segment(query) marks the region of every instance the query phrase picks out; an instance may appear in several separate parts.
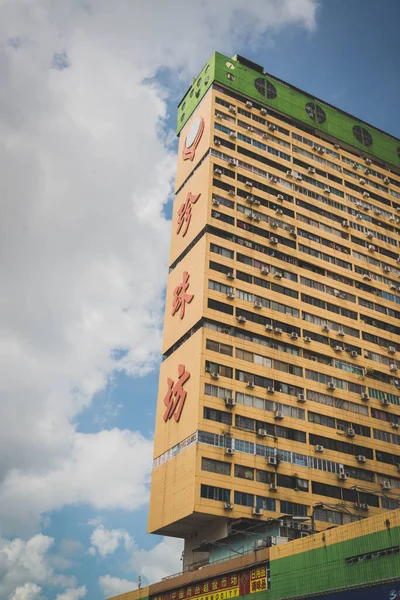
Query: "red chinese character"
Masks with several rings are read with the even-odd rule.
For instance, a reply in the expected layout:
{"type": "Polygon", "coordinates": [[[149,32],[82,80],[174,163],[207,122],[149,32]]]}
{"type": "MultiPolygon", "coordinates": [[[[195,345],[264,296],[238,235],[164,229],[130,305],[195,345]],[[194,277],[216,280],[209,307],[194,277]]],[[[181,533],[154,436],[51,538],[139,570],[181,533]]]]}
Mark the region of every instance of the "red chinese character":
{"type": "Polygon", "coordinates": [[[176,385],[172,379],[168,378],[167,382],[168,384],[168,391],[164,399],[164,403],[167,408],[163,418],[165,422],[166,422],[174,416],[175,421],[178,422],[181,416],[186,399],[187,393],[183,388],[183,386],[190,377],[190,373],[186,370],[184,365],[180,364],[178,367],[178,380],[176,385]]]}
{"type": "Polygon", "coordinates": [[[186,235],[190,224],[192,213],[192,204],[195,204],[199,198],[201,194],[195,195],[188,191],[185,202],[180,206],[178,213],[178,223],[176,233],[179,234],[181,230],[184,223],[186,224],[183,230],[182,237],[186,235]]]}
{"type": "Polygon", "coordinates": [[[190,275],[186,270],[183,274],[183,282],[176,287],[173,293],[172,312],[173,317],[180,309],[180,319],[183,319],[185,314],[185,309],[186,303],[190,303],[194,296],[186,293],[188,289],[189,285],[189,281],[190,275]]]}

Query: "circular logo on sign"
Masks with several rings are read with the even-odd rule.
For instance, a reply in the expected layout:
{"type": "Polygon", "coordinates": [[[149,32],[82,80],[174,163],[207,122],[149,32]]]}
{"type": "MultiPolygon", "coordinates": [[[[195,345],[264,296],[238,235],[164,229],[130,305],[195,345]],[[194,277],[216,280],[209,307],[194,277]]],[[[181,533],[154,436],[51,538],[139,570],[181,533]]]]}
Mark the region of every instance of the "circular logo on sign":
{"type": "Polygon", "coordinates": [[[194,158],[196,149],[199,143],[203,133],[205,124],[203,117],[196,117],[193,122],[186,137],[184,144],[185,147],[183,151],[183,160],[193,160],[194,158]]]}
{"type": "Polygon", "coordinates": [[[193,144],[200,129],[201,125],[201,118],[196,118],[191,127],[187,136],[185,143],[186,148],[190,148],[193,144]]]}
{"type": "Polygon", "coordinates": [[[391,590],[389,594],[389,600],[396,600],[398,598],[398,594],[396,590],[391,590]]]}

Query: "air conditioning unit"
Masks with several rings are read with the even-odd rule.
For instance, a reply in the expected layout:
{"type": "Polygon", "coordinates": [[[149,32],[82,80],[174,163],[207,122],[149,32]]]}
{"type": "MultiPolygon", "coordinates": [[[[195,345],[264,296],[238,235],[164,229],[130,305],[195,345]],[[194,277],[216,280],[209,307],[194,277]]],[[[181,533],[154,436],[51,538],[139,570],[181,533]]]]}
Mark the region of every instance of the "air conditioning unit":
{"type": "Polygon", "coordinates": [[[274,333],[278,335],[281,335],[283,332],[282,328],[276,327],[274,329],[274,333]]]}
{"type": "Polygon", "coordinates": [[[303,393],[299,393],[297,396],[297,401],[301,403],[302,403],[306,402],[306,398],[304,394],[303,393]]]}
{"type": "Polygon", "coordinates": [[[229,502],[225,502],[224,507],[225,510],[233,510],[233,504],[229,502]]]}
{"type": "Polygon", "coordinates": [[[366,461],[366,457],[362,455],[358,455],[357,454],[356,459],[359,463],[365,463],[366,461]]]}
{"type": "Polygon", "coordinates": [[[366,234],[367,238],[372,239],[374,236],[374,234],[370,231],[369,230],[366,234]]]}
{"type": "Polygon", "coordinates": [[[220,203],[218,199],[214,198],[212,200],[212,204],[216,206],[219,206],[220,203]]]}
{"type": "Polygon", "coordinates": [[[274,278],[278,279],[282,279],[283,278],[283,274],[279,272],[275,272],[274,274],[274,278]]]}
{"type": "Polygon", "coordinates": [[[307,336],[304,337],[304,342],[306,343],[310,343],[311,341],[311,337],[307,336]]]}
{"type": "Polygon", "coordinates": [[[342,226],[346,228],[347,228],[351,225],[350,224],[348,220],[343,220],[342,222],[342,226]]]}
{"type": "Polygon", "coordinates": [[[390,267],[386,266],[384,266],[383,269],[384,272],[388,273],[392,272],[391,271],[390,267]]]}
{"type": "Polygon", "coordinates": [[[263,509],[261,508],[254,507],[252,513],[255,516],[262,516],[263,512],[263,509]]]}
{"type": "Polygon", "coordinates": [[[358,164],[355,162],[352,163],[352,168],[354,169],[358,169],[358,164]]]}
{"type": "Polygon", "coordinates": [[[328,187],[324,187],[324,193],[329,195],[331,192],[330,188],[328,187]]]}
{"type": "Polygon", "coordinates": [[[335,347],[334,345],[334,351],[337,352],[342,352],[343,348],[340,346],[336,345],[335,347]]]}
{"type": "Polygon", "coordinates": [[[359,213],[356,213],[355,218],[357,219],[361,219],[362,217],[363,216],[359,213]]]}
{"type": "Polygon", "coordinates": [[[358,357],[358,355],[357,351],[353,350],[351,351],[350,352],[351,357],[356,358],[358,357]]]}
{"type": "Polygon", "coordinates": [[[275,214],[279,216],[282,216],[283,214],[283,210],[278,208],[277,210],[276,208],[275,214]]]}
{"type": "Polygon", "coordinates": [[[222,170],[218,168],[217,168],[215,169],[214,170],[214,174],[218,175],[222,175],[222,170]]]}
{"type": "Polygon", "coordinates": [[[339,329],[338,331],[338,335],[341,337],[344,337],[345,335],[345,333],[343,329],[339,329]]]}
{"type": "Polygon", "coordinates": [[[296,332],[291,332],[289,335],[291,339],[296,340],[300,337],[299,336],[296,332]]]}
{"type": "Polygon", "coordinates": [[[275,221],[271,221],[270,224],[272,228],[278,228],[278,223],[275,221]]]}
{"type": "Polygon", "coordinates": [[[267,111],[266,109],[262,107],[260,110],[260,113],[263,115],[267,115],[267,111]]]}
{"type": "Polygon", "coordinates": [[[355,430],[352,428],[347,428],[346,433],[347,437],[354,437],[355,435],[355,430]]]}
{"type": "Polygon", "coordinates": [[[268,331],[272,332],[274,329],[274,327],[272,325],[268,324],[265,326],[265,330],[268,331]]]}
{"type": "Polygon", "coordinates": [[[314,362],[318,361],[317,360],[317,357],[315,356],[311,356],[310,359],[311,360],[314,362]]]}
{"type": "Polygon", "coordinates": [[[382,488],[388,490],[390,490],[392,487],[390,481],[386,480],[384,480],[382,484],[382,488]]]}
{"type": "Polygon", "coordinates": [[[300,180],[298,181],[302,181],[302,175],[300,173],[296,173],[298,174],[295,174],[295,179],[300,180]]]}
{"type": "Polygon", "coordinates": [[[215,116],[216,119],[222,119],[223,114],[222,116],[222,114],[217,112],[215,116]]]}
{"type": "Polygon", "coordinates": [[[376,251],[375,250],[375,246],[373,244],[369,244],[368,246],[368,250],[372,252],[376,251]]]}
{"type": "Polygon", "coordinates": [[[336,387],[334,383],[332,382],[328,382],[327,387],[328,390],[332,390],[332,391],[336,389],[336,387]]]}
{"type": "Polygon", "coordinates": [[[366,180],[364,178],[360,178],[359,180],[359,184],[361,185],[365,185],[366,184],[366,180]]]}
{"type": "Polygon", "coordinates": [[[278,181],[277,177],[273,176],[269,176],[271,177],[269,179],[270,183],[276,184],[278,181]]]}
{"type": "Polygon", "coordinates": [[[371,159],[367,158],[365,158],[365,161],[367,165],[371,165],[372,162],[371,159]]]}
{"type": "Polygon", "coordinates": [[[390,285],[390,289],[394,291],[397,291],[397,286],[395,284],[391,284],[393,285],[390,285]]]}
{"type": "Polygon", "coordinates": [[[338,479],[342,481],[343,481],[347,480],[347,476],[346,473],[342,472],[340,474],[339,472],[338,479]]]}
{"type": "Polygon", "coordinates": [[[236,132],[232,131],[231,131],[229,135],[230,138],[232,139],[236,139],[237,135],[236,132]]]}
{"type": "Polygon", "coordinates": [[[261,437],[265,437],[269,434],[267,434],[267,430],[262,428],[259,428],[257,431],[257,435],[261,437]]]}
{"type": "Polygon", "coordinates": [[[277,457],[275,456],[269,456],[268,459],[268,464],[273,466],[277,466],[278,462],[277,457]]]}
{"type": "Polygon", "coordinates": [[[366,273],[363,275],[363,279],[367,281],[371,281],[372,279],[370,275],[366,273]]]}
{"type": "Polygon", "coordinates": [[[252,202],[253,204],[253,196],[251,195],[247,195],[246,197],[246,201],[251,204],[252,202]]]}
{"type": "Polygon", "coordinates": [[[235,297],[235,296],[234,292],[231,291],[226,294],[227,299],[234,299],[235,297]]]}
{"type": "Polygon", "coordinates": [[[218,380],[220,376],[218,372],[210,372],[210,374],[212,378],[217,380],[217,378],[218,380]]]}
{"type": "Polygon", "coordinates": [[[314,167],[309,167],[308,170],[309,173],[315,174],[316,171],[314,167]]]}
{"type": "Polygon", "coordinates": [[[388,184],[390,183],[390,179],[388,177],[384,177],[383,182],[384,180],[384,183],[388,184]]]}
{"type": "Polygon", "coordinates": [[[225,329],[225,328],[220,331],[224,334],[228,334],[228,335],[230,334],[230,330],[229,329],[225,329]]]}
{"type": "Polygon", "coordinates": [[[242,323],[246,323],[246,317],[241,315],[239,315],[236,320],[238,321],[236,322],[242,323]]]}
{"type": "Polygon", "coordinates": [[[269,139],[269,137],[267,133],[263,133],[262,136],[263,139],[269,139]]]}
{"type": "MultiPolygon", "coordinates": [[[[363,197],[367,198],[371,197],[370,196],[369,192],[365,191],[363,193],[363,197]]],[[[369,210],[369,206],[365,206],[365,210],[369,210]]]]}
{"type": "Polygon", "coordinates": [[[252,108],[253,106],[252,102],[250,101],[246,101],[245,106],[248,108],[252,108]]]}
{"type": "Polygon", "coordinates": [[[364,503],[356,503],[360,506],[356,507],[359,508],[361,510],[368,511],[369,509],[369,505],[364,503]]]}
{"type": "Polygon", "coordinates": [[[260,216],[258,214],[254,213],[252,215],[253,220],[257,222],[260,222],[261,220],[260,216]]]}
{"type": "Polygon", "coordinates": [[[328,326],[327,325],[323,325],[322,327],[322,331],[327,332],[331,331],[330,330],[328,326]]]}
{"type": "Polygon", "coordinates": [[[391,372],[397,372],[398,368],[396,364],[390,364],[390,368],[389,366],[391,372]]]}
{"type": "Polygon", "coordinates": [[[253,204],[258,205],[262,204],[261,203],[260,200],[259,200],[256,198],[253,199],[253,204]]]}
{"type": "Polygon", "coordinates": [[[225,405],[227,408],[231,408],[235,407],[236,403],[234,399],[232,398],[227,397],[226,399],[225,397],[225,405]]]}
{"type": "Polygon", "coordinates": [[[215,140],[214,141],[215,146],[217,146],[217,147],[221,145],[221,142],[217,139],[215,140]]]}
{"type": "Polygon", "coordinates": [[[233,280],[234,278],[234,273],[232,272],[228,272],[226,276],[227,278],[228,279],[233,280]]]}
{"type": "Polygon", "coordinates": [[[340,148],[339,144],[335,143],[334,146],[335,149],[340,149],[340,148]]]}
{"type": "Polygon", "coordinates": [[[258,300],[255,300],[254,303],[254,307],[259,309],[262,308],[262,302],[258,300]]]}
{"type": "Polygon", "coordinates": [[[390,402],[389,400],[385,398],[386,399],[382,399],[381,402],[382,406],[390,406],[390,402]]]}
{"type": "Polygon", "coordinates": [[[269,123],[268,126],[269,130],[274,131],[276,130],[276,128],[275,124],[271,123],[269,123]]]}
{"type": "Polygon", "coordinates": [[[276,420],[280,420],[284,418],[283,412],[278,410],[276,410],[274,416],[274,417],[276,420]]]}
{"type": "Polygon", "coordinates": [[[234,189],[230,189],[228,192],[228,194],[230,197],[234,197],[235,195],[235,191],[234,189]]]}
{"type": "MultiPolygon", "coordinates": [[[[272,491],[277,491],[278,489],[278,487],[276,483],[270,483],[269,486],[269,490],[272,491]]],[[[272,464],[277,464],[277,462],[273,463],[269,463],[272,464]]],[[[269,458],[273,458],[275,457],[271,457],[269,458]]],[[[276,459],[275,460],[276,462],[276,459]]]]}
{"type": "Polygon", "coordinates": [[[287,170],[286,173],[287,177],[290,178],[293,176],[292,170],[287,170]]]}
{"type": "Polygon", "coordinates": [[[246,387],[249,389],[254,389],[255,386],[253,382],[252,381],[248,381],[247,383],[246,381],[246,387]]]}
{"type": "Polygon", "coordinates": [[[325,154],[326,150],[325,148],[321,147],[319,147],[318,152],[321,154],[325,154]]]}
{"type": "Polygon", "coordinates": [[[247,131],[252,132],[254,131],[254,128],[251,126],[247,126],[246,129],[247,131]]]}
{"type": "Polygon", "coordinates": [[[275,390],[274,387],[270,386],[269,385],[266,389],[268,393],[273,394],[274,394],[275,390]]]}
{"type": "Polygon", "coordinates": [[[237,164],[235,159],[230,158],[229,160],[228,158],[228,165],[233,166],[231,167],[236,167],[236,163],[237,164]]]}
{"type": "Polygon", "coordinates": [[[284,200],[284,196],[282,194],[278,194],[277,197],[278,200],[282,201],[284,200]]]}
{"type": "Polygon", "coordinates": [[[391,423],[391,427],[395,429],[399,429],[400,425],[397,423],[391,423]]]}
{"type": "Polygon", "coordinates": [[[315,451],[320,453],[324,452],[324,446],[320,445],[316,445],[315,447],[315,451]]]}
{"type": "Polygon", "coordinates": [[[235,452],[233,448],[229,447],[225,448],[225,455],[232,456],[234,453],[235,452]]]}
{"type": "Polygon", "coordinates": [[[271,237],[270,240],[269,239],[271,245],[277,245],[278,243],[278,238],[274,237],[271,237]]]}
{"type": "Polygon", "coordinates": [[[361,394],[361,399],[367,401],[365,400],[369,400],[369,396],[368,393],[364,392],[362,393],[361,394]]]}

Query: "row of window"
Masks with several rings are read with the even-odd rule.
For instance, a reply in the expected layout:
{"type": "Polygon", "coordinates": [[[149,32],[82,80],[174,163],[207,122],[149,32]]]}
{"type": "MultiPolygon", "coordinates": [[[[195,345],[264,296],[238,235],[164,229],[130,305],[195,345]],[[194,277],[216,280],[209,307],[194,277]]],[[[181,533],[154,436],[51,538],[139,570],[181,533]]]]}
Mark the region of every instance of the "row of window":
{"type": "MultiPolygon", "coordinates": [[[[275,466],[279,466],[281,462],[320,471],[331,473],[339,476],[343,473],[348,478],[353,479],[357,479],[370,482],[374,482],[374,472],[324,459],[318,456],[309,456],[301,453],[280,449],[227,436],[204,431],[198,431],[198,440],[199,443],[221,448],[228,448],[236,452],[243,453],[268,459],[274,458],[275,466]]],[[[315,439],[327,440],[329,439],[321,436],[314,436],[315,439]]],[[[389,453],[384,453],[376,451],[377,455],[386,455],[389,453]]],[[[381,460],[377,459],[380,462],[388,462],[385,460],[381,460]]],[[[329,440],[332,444],[336,440],[329,440]]],[[[318,445],[322,445],[320,441],[318,445]]]]}
{"type": "MultiPolygon", "coordinates": [[[[388,194],[388,188],[368,178],[367,175],[372,175],[372,170],[366,169],[362,172],[363,177],[359,176],[354,168],[353,162],[353,170],[343,169],[337,164],[307,152],[297,146],[293,146],[293,151],[315,161],[319,157],[319,164],[325,164],[334,170],[341,172],[352,179],[357,179],[363,186],[367,185],[388,194]]],[[[249,136],[238,133],[233,129],[228,127],[222,126],[216,121],[214,125],[216,129],[222,131],[228,135],[234,136],[238,139],[265,151],[271,151],[270,147],[249,136]]],[[[246,128],[249,133],[255,133],[263,136],[264,139],[269,137],[268,133],[243,121],[238,120],[239,127],[246,128]]],[[[235,118],[229,115],[216,111],[216,116],[218,120],[223,119],[234,124],[235,118]]],[[[343,179],[335,177],[328,172],[322,171],[318,169],[318,174],[335,180],[343,186],[343,179]]],[[[312,166],[307,163],[303,163],[293,157],[293,163],[298,164],[304,168],[308,169],[312,166]]],[[[285,154],[282,158],[289,161],[291,160],[291,155],[285,154]]],[[[257,115],[250,115],[249,119],[253,117],[257,115]]],[[[286,141],[287,147],[291,146],[286,141]]],[[[324,155],[326,150],[324,147],[324,155]]]]}
{"type": "MultiPolygon", "coordinates": [[[[202,470],[208,472],[213,472],[222,475],[230,476],[233,468],[234,477],[244,479],[248,481],[256,481],[260,483],[275,484],[280,487],[302,491],[324,496],[349,502],[368,504],[370,506],[379,507],[379,498],[377,495],[346,488],[313,481],[311,481],[311,491],[309,487],[309,481],[295,476],[291,476],[276,474],[242,465],[225,462],[202,457],[202,470]]],[[[265,503],[254,504],[254,495],[249,493],[235,492],[234,503],[252,507],[263,508],[267,510],[276,510],[273,508],[266,508],[267,504],[265,503]]],[[[201,496],[210,499],[217,499],[221,498],[221,494],[217,493],[218,498],[209,498],[210,492],[205,490],[208,495],[201,496]]],[[[292,516],[300,516],[296,507],[296,514],[292,516]]],[[[224,502],[229,502],[231,499],[226,500],[222,495],[224,502]]],[[[305,506],[296,502],[296,506],[305,506]]],[[[268,506],[275,506],[275,504],[271,504],[268,506]]],[[[268,498],[274,502],[274,499],[268,498]]],[[[294,514],[285,512],[285,514],[294,514]]]]}

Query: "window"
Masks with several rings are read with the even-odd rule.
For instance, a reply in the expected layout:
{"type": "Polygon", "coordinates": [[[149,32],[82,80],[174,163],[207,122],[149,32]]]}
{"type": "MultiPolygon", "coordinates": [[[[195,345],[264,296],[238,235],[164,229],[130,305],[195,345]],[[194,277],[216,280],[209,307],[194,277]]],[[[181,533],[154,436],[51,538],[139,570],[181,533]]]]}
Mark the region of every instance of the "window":
{"type": "Polygon", "coordinates": [[[274,482],[274,473],[267,471],[256,469],[256,481],[262,483],[268,484],[274,482]]]}
{"type": "Polygon", "coordinates": [[[276,510],[276,500],[272,498],[266,497],[256,496],[256,507],[261,509],[275,512],[276,510]]]}
{"type": "Polygon", "coordinates": [[[220,461],[207,458],[202,456],[202,465],[201,467],[204,471],[216,473],[224,475],[231,475],[231,464],[220,461]]]}
{"type": "Polygon", "coordinates": [[[234,503],[240,505],[249,507],[253,507],[254,505],[254,495],[238,491],[234,491],[234,503]]]}
{"type": "Polygon", "coordinates": [[[306,104],[305,109],[308,116],[313,120],[320,124],[324,123],[326,120],[326,115],[322,108],[316,104],[312,102],[310,102],[306,104]]]}
{"type": "Polygon", "coordinates": [[[230,490],[222,488],[201,484],[200,496],[207,499],[212,500],[224,502],[230,502],[230,490]]]}
{"type": "Polygon", "coordinates": [[[299,504],[291,502],[284,501],[280,501],[280,509],[282,514],[293,516],[307,516],[307,511],[308,507],[307,505],[299,504]]]}
{"type": "Polygon", "coordinates": [[[231,390],[214,385],[206,383],[205,385],[204,394],[207,395],[223,399],[232,398],[232,390],[231,390]]]}
{"type": "Polygon", "coordinates": [[[362,144],[366,146],[371,146],[373,142],[371,134],[364,128],[360,126],[354,126],[353,129],[353,134],[358,141],[362,144]]]}
{"type": "Polygon", "coordinates": [[[255,87],[258,92],[263,96],[269,99],[275,99],[277,96],[277,91],[275,87],[271,82],[266,79],[262,78],[257,78],[254,82],[255,87]]]}
{"type": "Polygon", "coordinates": [[[231,413],[226,412],[206,407],[204,407],[204,419],[210,420],[230,425],[232,424],[232,417],[231,413]]]}
{"type": "Polygon", "coordinates": [[[206,361],[206,372],[213,373],[217,373],[221,376],[229,378],[233,378],[233,369],[230,367],[209,361],[206,361]]]}
{"type": "Polygon", "coordinates": [[[235,415],[235,426],[239,428],[247,429],[253,432],[255,427],[255,423],[254,419],[253,419],[239,415],[235,415]]]}
{"type": "Polygon", "coordinates": [[[244,466],[235,464],[234,469],[234,476],[240,478],[248,480],[254,480],[254,469],[249,467],[244,466]]]}
{"type": "Polygon", "coordinates": [[[216,341],[207,339],[206,342],[206,348],[213,351],[229,356],[232,356],[233,351],[233,347],[216,341]]]}
{"type": "Polygon", "coordinates": [[[211,243],[210,246],[210,251],[221,255],[227,258],[233,259],[234,257],[234,251],[230,250],[218,245],[211,243]]]}

